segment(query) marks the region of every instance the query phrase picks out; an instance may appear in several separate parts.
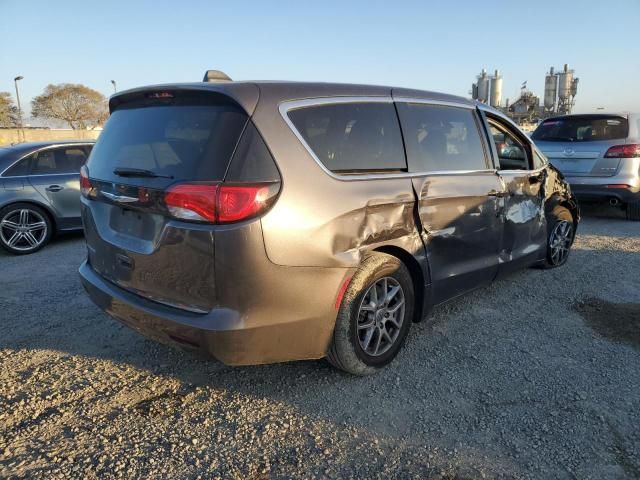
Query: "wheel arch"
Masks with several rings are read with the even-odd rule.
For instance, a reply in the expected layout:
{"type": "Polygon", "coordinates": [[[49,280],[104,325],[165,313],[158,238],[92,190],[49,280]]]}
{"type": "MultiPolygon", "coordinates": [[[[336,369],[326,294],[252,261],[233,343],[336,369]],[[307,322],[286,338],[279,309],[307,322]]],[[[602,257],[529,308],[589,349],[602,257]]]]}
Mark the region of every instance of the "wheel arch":
{"type": "Polygon", "coordinates": [[[373,249],[372,252],[384,253],[398,258],[408,269],[414,285],[415,305],[413,322],[416,323],[422,321],[426,312],[425,303],[426,296],[425,285],[425,275],[418,261],[411,253],[400,247],[392,245],[385,245],[373,249]]]}
{"type": "Polygon", "coordinates": [[[556,206],[560,206],[566,208],[571,214],[574,220],[574,227],[578,227],[577,226],[580,220],[580,212],[579,207],[575,199],[567,198],[563,196],[556,194],[551,197],[546,203],[545,213],[548,215],[553,211],[556,206]]]}

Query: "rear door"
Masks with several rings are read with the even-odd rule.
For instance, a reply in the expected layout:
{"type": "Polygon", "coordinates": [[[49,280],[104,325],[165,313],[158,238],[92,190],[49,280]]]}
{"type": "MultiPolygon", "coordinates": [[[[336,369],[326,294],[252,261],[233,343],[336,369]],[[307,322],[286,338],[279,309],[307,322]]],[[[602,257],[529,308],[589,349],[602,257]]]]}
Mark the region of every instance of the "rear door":
{"type": "Polygon", "coordinates": [[[80,169],[87,159],[87,153],[85,147],[81,145],[70,145],[42,150],[33,155],[29,180],[31,184],[46,200],[56,213],[58,220],[58,229],[80,228],[81,224],[80,209],[80,194],[79,175],[80,169]]]}
{"type": "Polygon", "coordinates": [[[418,211],[432,279],[433,302],[438,303],[492,281],[498,271],[498,252],[502,231],[502,223],[499,215],[503,201],[504,187],[494,169],[490,167],[487,147],[481,136],[479,121],[474,108],[461,105],[460,107],[436,105],[407,101],[397,103],[402,126],[410,172],[414,173],[412,181],[418,200],[418,211]]]}
{"type": "MultiPolygon", "coordinates": [[[[216,304],[214,275],[214,227],[194,214],[193,222],[173,218],[168,214],[165,193],[172,186],[187,182],[210,186],[223,180],[231,157],[247,121],[247,114],[225,96],[213,93],[180,90],[171,92],[140,92],[121,100],[111,115],[91,154],[86,171],[92,185],[88,198],[83,198],[83,220],[88,248],[88,262],[96,272],[124,289],[165,304],[197,312],[209,311],[216,304]]],[[[203,203],[214,202],[213,198],[203,194],[200,198],[203,203]]],[[[184,205],[196,211],[199,205],[184,205]]]]}
{"type": "Polygon", "coordinates": [[[609,158],[605,157],[606,152],[613,146],[623,144],[628,135],[629,127],[627,118],[619,115],[598,115],[573,115],[548,119],[542,122],[531,136],[534,141],[551,162],[555,166],[564,174],[571,177],[606,177],[613,176],[618,172],[620,165],[620,158],[609,158]]]}
{"type": "Polygon", "coordinates": [[[502,214],[504,222],[504,232],[500,252],[501,271],[509,271],[531,263],[539,259],[541,249],[546,248],[546,222],[544,214],[544,192],[543,188],[546,178],[545,162],[536,156],[529,142],[524,135],[506,121],[497,116],[488,115],[487,122],[493,154],[498,168],[498,172],[505,184],[508,194],[505,198],[504,209],[502,214]]]}

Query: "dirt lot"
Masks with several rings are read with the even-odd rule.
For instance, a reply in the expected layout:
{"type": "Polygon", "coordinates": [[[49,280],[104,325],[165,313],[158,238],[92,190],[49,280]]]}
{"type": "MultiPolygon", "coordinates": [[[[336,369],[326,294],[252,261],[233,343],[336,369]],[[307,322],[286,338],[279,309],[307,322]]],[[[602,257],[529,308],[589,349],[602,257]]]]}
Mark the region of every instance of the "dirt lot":
{"type": "Polygon", "coordinates": [[[526,270],[437,310],[424,322],[413,327],[406,349],[392,366],[374,377],[355,378],[333,370],[322,361],[234,369],[212,361],[204,361],[147,340],[105,316],[84,296],[76,271],[85,253],[81,236],[63,237],[38,254],[22,258],[0,255],[0,477],[7,478],[386,478],[495,478],[619,479],[640,477],[640,223],[627,222],[607,211],[587,213],[568,265],[554,271],[526,270]]]}

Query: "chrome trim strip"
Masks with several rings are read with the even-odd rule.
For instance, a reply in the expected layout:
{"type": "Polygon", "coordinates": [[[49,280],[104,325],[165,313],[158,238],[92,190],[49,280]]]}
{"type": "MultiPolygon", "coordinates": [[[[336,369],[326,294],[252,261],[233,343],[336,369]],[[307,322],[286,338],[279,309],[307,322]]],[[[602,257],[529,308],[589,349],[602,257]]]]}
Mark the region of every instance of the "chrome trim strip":
{"type": "MultiPolygon", "coordinates": [[[[16,164],[27,157],[36,153],[49,149],[71,146],[94,146],[96,142],[89,142],[85,143],[66,143],[54,144],[42,147],[41,147],[26,154],[16,160],[7,167],[0,173],[0,177],[3,177],[5,172],[11,168],[16,164]]],[[[42,175],[35,175],[31,175],[17,176],[15,177],[34,176],[43,176],[42,175]]],[[[50,174],[53,175],[63,175],[63,174],[50,174]]],[[[4,177],[7,178],[15,178],[13,177],[4,177]]]]}
{"type": "Polygon", "coordinates": [[[100,194],[113,201],[119,203],[129,203],[136,202],[139,200],[137,197],[133,197],[121,195],[117,195],[109,192],[101,191],[100,194]]]}
{"type": "MultiPolygon", "coordinates": [[[[387,103],[394,103],[394,99],[390,97],[370,97],[365,96],[361,97],[354,96],[352,97],[328,97],[289,101],[282,102],[279,106],[279,111],[283,119],[291,131],[298,139],[309,154],[323,171],[328,175],[333,178],[340,181],[363,181],[385,179],[391,179],[412,178],[428,176],[463,175],[483,173],[497,174],[497,170],[493,169],[436,171],[393,173],[361,174],[345,175],[337,174],[326,168],[307,143],[288,116],[288,111],[300,108],[319,105],[368,102],[387,103]]],[[[431,101],[422,99],[414,99],[420,103],[430,103],[436,105],[441,105],[448,104],[448,102],[431,101]]],[[[462,106],[475,109],[475,106],[467,106],[463,104],[459,104],[451,103],[450,106],[462,106]]]]}
{"type": "Polygon", "coordinates": [[[418,104],[425,104],[437,106],[445,106],[449,107],[462,108],[470,110],[475,110],[476,106],[472,104],[461,103],[449,101],[432,100],[426,99],[422,99],[411,97],[392,97],[395,102],[411,103],[418,104]]]}

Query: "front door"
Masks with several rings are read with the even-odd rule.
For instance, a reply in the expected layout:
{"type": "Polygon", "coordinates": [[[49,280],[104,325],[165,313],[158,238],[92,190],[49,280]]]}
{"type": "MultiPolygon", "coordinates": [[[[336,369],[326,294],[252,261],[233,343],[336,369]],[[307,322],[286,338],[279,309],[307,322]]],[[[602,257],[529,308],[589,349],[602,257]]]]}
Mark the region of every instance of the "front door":
{"type": "Polygon", "coordinates": [[[87,155],[84,146],[67,146],[43,150],[35,154],[32,164],[29,180],[32,185],[52,208],[58,218],[59,223],[58,228],[63,229],[79,228],[81,224],[80,213],[80,197],[79,174],[80,167],[84,164],[87,155]]]}
{"type": "Polygon", "coordinates": [[[492,281],[498,271],[498,253],[502,231],[501,209],[505,192],[499,176],[489,163],[488,147],[481,137],[478,117],[473,107],[433,105],[426,103],[397,103],[402,126],[410,171],[416,173],[412,180],[418,204],[418,212],[432,279],[432,302],[437,304],[492,281]]]}
{"type": "Polygon", "coordinates": [[[539,158],[527,140],[515,129],[499,117],[488,117],[488,126],[493,151],[498,163],[499,172],[508,192],[503,210],[504,232],[500,252],[501,273],[511,271],[539,260],[544,254],[546,246],[546,218],[544,212],[544,186],[546,179],[546,170],[544,162],[539,158]]]}

